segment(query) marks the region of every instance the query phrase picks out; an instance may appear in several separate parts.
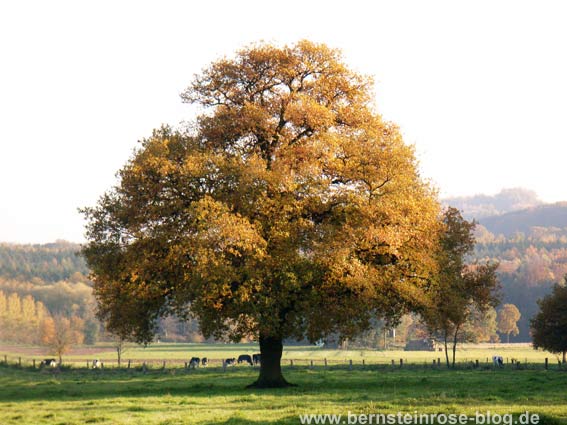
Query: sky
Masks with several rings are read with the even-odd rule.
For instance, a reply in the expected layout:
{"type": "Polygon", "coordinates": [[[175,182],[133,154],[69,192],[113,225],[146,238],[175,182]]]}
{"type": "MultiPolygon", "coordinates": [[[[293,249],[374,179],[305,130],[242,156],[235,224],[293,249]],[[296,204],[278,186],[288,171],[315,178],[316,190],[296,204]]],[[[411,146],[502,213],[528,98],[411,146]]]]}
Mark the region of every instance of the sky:
{"type": "Polygon", "coordinates": [[[386,119],[399,124],[406,142],[415,145],[423,177],[432,181],[442,196],[465,196],[480,193],[493,194],[506,187],[524,187],[535,191],[548,203],[567,199],[564,177],[567,154],[567,3],[560,1],[295,1],[278,2],[258,1],[49,1],[8,0],[0,2],[0,242],[43,243],[61,239],[83,242],[84,222],[76,208],[94,205],[99,197],[116,183],[116,173],[130,157],[139,140],[164,123],[175,124],[193,119],[195,111],[178,97],[194,75],[215,60],[259,40],[282,44],[308,39],[342,49],[346,62],[356,71],[374,76],[377,109],[386,119]]]}

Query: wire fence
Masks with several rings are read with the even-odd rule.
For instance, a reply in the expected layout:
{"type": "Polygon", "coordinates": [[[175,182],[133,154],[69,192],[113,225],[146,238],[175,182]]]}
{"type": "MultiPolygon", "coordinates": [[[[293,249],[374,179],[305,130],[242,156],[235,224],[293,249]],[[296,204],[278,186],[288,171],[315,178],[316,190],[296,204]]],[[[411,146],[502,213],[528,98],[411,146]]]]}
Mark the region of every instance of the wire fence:
{"type": "MultiPolygon", "coordinates": [[[[243,368],[259,368],[259,364],[249,364],[245,362],[231,364],[224,359],[216,358],[208,358],[206,366],[200,365],[192,365],[189,359],[126,359],[118,363],[117,359],[76,358],[65,360],[62,365],[55,364],[54,366],[46,365],[45,358],[35,358],[5,355],[0,360],[1,365],[10,367],[34,369],[62,369],[125,370],[148,372],[153,371],[180,370],[189,372],[210,369],[228,371],[243,368]]],[[[289,369],[330,369],[357,370],[368,369],[387,370],[410,369],[433,369],[440,370],[448,368],[445,358],[440,357],[432,360],[409,360],[404,358],[372,360],[360,359],[337,359],[319,358],[315,359],[303,358],[292,359],[288,358],[281,360],[282,367],[289,369]]],[[[530,361],[526,358],[522,359],[508,357],[502,359],[503,363],[499,364],[490,358],[462,359],[456,362],[454,367],[451,363],[449,369],[468,370],[555,370],[567,371],[567,365],[556,359],[545,358],[543,362],[530,361]]]]}

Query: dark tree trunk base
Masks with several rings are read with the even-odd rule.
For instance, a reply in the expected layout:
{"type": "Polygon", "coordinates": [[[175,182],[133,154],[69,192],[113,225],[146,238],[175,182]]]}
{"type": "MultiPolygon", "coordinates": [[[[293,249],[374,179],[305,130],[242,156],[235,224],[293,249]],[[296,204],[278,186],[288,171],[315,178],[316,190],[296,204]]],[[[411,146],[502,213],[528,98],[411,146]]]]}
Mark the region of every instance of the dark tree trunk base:
{"type": "Polygon", "coordinates": [[[259,338],[260,352],[261,356],[260,373],[258,379],[253,383],[247,386],[247,388],[283,388],[296,386],[287,382],[283,376],[281,369],[281,359],[283,351],[283,346],[281,338],[263,335],[261,334],[259,338]]]}
{"type": "Polygon", "coordinates": [[[262,389],[277,388],[296,387],[297,384],[290,383],[283,379],[281,380],[264,380],[262,381],[258,380],[253,383],[246,386],[247,389],[262,389]]]}

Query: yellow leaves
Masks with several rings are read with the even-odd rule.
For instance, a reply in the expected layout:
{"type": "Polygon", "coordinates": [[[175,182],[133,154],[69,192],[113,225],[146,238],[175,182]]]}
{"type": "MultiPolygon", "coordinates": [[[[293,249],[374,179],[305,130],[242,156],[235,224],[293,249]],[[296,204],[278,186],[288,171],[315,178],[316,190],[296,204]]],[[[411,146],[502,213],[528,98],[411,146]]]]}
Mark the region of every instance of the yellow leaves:
{"type": "MultiPolygon", "coordinates": [[[[356,310],[362,307],[393,310],[415,295],[402,296],[420,286],[408,273],[427,275],[435,237],[438,208],[433,191],[420,180],[412,148],[404,144],[397,126],[383,121],[370,104],[372,80],[353,72],[344,64],[339,51],[306,40],[281,48],[267,44],[253,45],[210,65],[183,94],[184,100],[206,107],[191,135],[174,132],[166,128],[155,133],[122,171],[120,186],[91,216],[92,244],[89,261],[97,271],[96,289],[116,327],[121,328],[122,306],[131,314],[147,303],[156,315],[169,303],[188,304],[212,332],[254,332],[259,327],[300,335],[311,325],[325,329],[308,328],[310,335],[336,330],[352,317],[364,323],[365,316],[356,310]],[[327,303],[336,311],[336,322],[331,323],[316,311],[327,303]],[[123,295],[130,291],[145,304],[113,301],[113,294],[123,295]],[[120,252],[120,261],[110,261],[120,252]]],[[[152,324],[148,321],[138,324],[139,335],[147,337],[152,324]]]]}
{"type": "Polygon", "coordinates": [[[206,230],[206,234],[214,238],[216,243],[223,244],[227,246],[233,246],[237,248],[248,249],[261,250],[265,247],[265,243],[254,227],[250,223],[249,221],[237,214],[231,213],[226,205],[207,196],[206,196],[194,204],[195,217],[201,229],[206,230]]]}
{"type": "Polygon", "coordinates": [[[324,105],[321,104],[308,95],[302,94],[297,96],[292,102],[290,102],[285,112],[284,119],[299,128],[306,129],[303,131],[313,131],[325,130],[330,127],[335,123],[335,114],[328,108],[324,105]]]}

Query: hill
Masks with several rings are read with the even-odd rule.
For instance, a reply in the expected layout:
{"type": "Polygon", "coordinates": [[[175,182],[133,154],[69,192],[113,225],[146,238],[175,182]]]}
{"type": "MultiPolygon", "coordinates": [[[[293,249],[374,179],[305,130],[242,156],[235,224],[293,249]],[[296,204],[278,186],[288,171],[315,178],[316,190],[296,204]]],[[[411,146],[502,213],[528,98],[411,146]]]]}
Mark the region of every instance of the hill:
{"type": "Polygon", "coordinates": [[[479,194],[467,197],[458,197],[446,198],[441,201],[443,205],[455,207],[462,211],[464,216],[469,220],[473,218],[477,219],[504,214],[510,212],[537,206],[543,204],[535,192],[524,188],[510,188],[501,190],[497,195],[491,195],[479,194]]]}
{"type": "Polygon", "coordinates": [[[6,243],[0,243],[0,277],[6,279],[23,280],[40,279],[45,282],[54,282],[71,279],[72,277],[76,280],[84,280],[89,272],[83,257],[78,254],[81,245],[64,241],[56,241],[56,243],[25,245],[6,243]]]}
{"type": "Polygon", "coordinates": [[[567,229],[567,202],[559,202],[561,203],[541,205],[490,217],[486,217],[479,220],[480,224],[494,234],[501,234],[506,237],[510,237],[517,233],[530,234],[540,228],[563,230],[567,229]]]}

